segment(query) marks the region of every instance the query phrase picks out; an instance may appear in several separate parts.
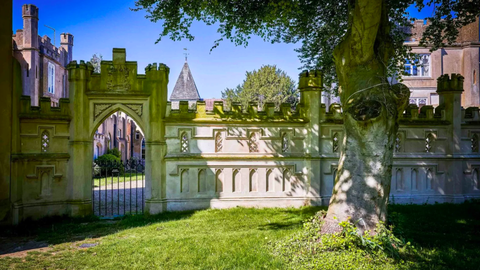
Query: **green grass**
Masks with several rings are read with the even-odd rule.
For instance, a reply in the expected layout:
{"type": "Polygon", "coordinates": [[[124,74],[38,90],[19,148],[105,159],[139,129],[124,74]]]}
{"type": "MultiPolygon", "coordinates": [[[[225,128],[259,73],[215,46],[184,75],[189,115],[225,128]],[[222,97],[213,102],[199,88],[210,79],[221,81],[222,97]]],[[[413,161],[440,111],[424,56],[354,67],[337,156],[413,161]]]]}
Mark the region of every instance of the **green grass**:
{"type": "Polygon", "coordinates": [[[24,258],[0,258],[0,269],[180,269],[301,269],[310,267],[320,269],[480,269],[480,202],[457,205],[446,204],[438,205],[425,205],[389,206],[393,224],[397,225],[396,233],[413,242],[417,251],[415,255],[401,260],[389,260],[380,265],[374,258],[358,251],[324,252],[320,254],[296,254],[304,257],[301,264],[292,265],[289,258],[276,255],[275,247],[303,231],[303,222],[311,217],[321,208],[309,207],[298,209],[268,209],[236,208],[224,210],[209,210],[169,213],[153,216],[129,216],[115,222],[99,220],[95,218],[83,219],[53,219],[40,221],[34,225],[27,223],[13,230],[0,232],[8,237],[30,236],[39,241],[48,242],[53,249],[46,252],[31,252],[24,258]],[[86,249],[77,248],[81,243],[100,243],[96,246],[86,249]]]}
{"type": "MultiPolygon", "coordinates": [[[[111,185],[112,183],[112,178],[113,180],[113,184],[127,182],[131,181],[144,180],[144,175],[140,174],[135,175],[135,173],[129,174],[131,173],[125,173],[124,175],[116,176],[110,176],[106,177],[94,178],[94,186],[96,187],[100,186],[111,185]]],[[[119,187],[123,187],[122,185],[119,187]]],[[[135,185],[132,186],[135,187],[135,185]]]]}

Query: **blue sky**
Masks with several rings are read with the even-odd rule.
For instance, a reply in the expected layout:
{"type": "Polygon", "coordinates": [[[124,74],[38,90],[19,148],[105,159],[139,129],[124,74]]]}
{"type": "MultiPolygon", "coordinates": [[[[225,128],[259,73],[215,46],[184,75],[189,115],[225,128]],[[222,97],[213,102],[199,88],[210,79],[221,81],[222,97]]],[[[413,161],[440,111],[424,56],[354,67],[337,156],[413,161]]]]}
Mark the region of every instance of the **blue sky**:
{"type": "MultiPolygon", "coordinates": [[[[202,98],[221,97],[221,91],[228,87],[232,88],[241,83],[245,77],[245,72],[257,69],[266,64],[276,65],[297,82],[301,64],[294,50],[300,44],[270,44],[257,37],[252,37],[248,47],[236,46],[228,41],[224,42],[210,53],[213,42],[220,37],[214,26],[207,26],[202,23],[194,23],[191,30],[196,39],[191,42],[186,40],[174,42],[165,37],[161,42],[155,44],[161,30],[161,23],[153,23],[146,19],[144,12],[133,12],[128,9],[134,6],[134,0],[118,0],[114,1],[98,0],[31,0],[27,1],[13,0],[13,32],[24,27],[21,15],[22,5],[28,3],[36,5],[39,9],[39,36],[48,35],[53,40],[53,31],[43,25],[47,25],[56,29],[57,46],[59,45],[60,33],[67,32],[74,35],[73,60],[89,60],[94,53],[100,53],[106,61],[111,59],[112,48],[126,48],[128,61],[137,61],[140,75],[144,73],[144,67],[153,62],[164,63],[170,67],[169,96],[173,88],[184,62],[183,48],[188,48],[189,53],[188,62],[198,89],[202,98]]],[[[428,10],[416,15],[423,19],[423,14],[428,14],[428,10]]]]}

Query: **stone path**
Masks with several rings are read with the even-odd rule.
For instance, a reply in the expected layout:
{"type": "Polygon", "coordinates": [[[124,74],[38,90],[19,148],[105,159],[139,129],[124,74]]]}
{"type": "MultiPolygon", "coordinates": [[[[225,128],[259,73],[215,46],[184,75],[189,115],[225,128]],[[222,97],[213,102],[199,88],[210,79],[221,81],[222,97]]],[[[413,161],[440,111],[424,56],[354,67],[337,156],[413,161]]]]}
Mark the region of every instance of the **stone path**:
{"type": "Polygon", "coordinates": [[[131,214],[141,214],[143,210],[145,193],[144,195],[144,181],[140,180],[141,181],[131,181],[109,184],[105,186],[95,187],[93,192],[94,202],[94,214],[98,216],[107,217],[113,217],[118,215],[131,214]]]}

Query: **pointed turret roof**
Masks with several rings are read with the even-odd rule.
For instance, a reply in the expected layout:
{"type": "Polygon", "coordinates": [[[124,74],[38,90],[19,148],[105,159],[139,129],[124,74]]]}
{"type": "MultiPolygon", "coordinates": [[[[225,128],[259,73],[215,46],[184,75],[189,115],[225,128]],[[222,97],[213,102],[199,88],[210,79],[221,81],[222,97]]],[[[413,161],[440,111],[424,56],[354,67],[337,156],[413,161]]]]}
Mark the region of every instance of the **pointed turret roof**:
{"type": "Polygon", "coordinates": [[[188,64],[185,60],[185,62],[176,83],[172,93],[170,97],[170,101],[196,101],[201,99],[190,69],[188,64]]]}

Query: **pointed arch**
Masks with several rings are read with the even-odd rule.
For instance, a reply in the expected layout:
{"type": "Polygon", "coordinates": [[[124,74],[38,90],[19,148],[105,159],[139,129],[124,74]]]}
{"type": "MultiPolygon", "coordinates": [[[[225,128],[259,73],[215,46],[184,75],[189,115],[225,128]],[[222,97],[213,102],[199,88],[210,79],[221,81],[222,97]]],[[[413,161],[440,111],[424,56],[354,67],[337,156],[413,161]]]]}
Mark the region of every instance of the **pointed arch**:
{"type": "Polygon", "coordinates": [[[412,168],[411,173],[411,182],[412,190],[419,190],[419,189],[418,172],[416,168],[412,168]]]}
{"type": "MultiPolygon", "coordinates": [[[[146,132],[146,126],[144,122],[142,117],[140,116],[134,111],[128,107],[123,104],[117,103],[118,104],[114,104],[94,118],[92,124],[92,128],[90,132],[92,138],[95,133],[95,132],[98,128],[108,117],[113,116],[114,116],[116,121],[116,117],[114,114],[117,112],[122,111],[134,120],[143,132],[146,132]]],[[[112,141],[116,138],[111,137],[112,141]]],[[[93,115],[92,118],[94,117],[93,115]]]]}
{"type": "Polygon", "coordinates": [[[266,191],[269,192],[273,192],[275,190],[274,187],[274,177],[272,169],[268,169],[266,175],[266,191]]]}
{"type": "Polygon", "coordinates": [[[223,170],[221,169],[217,169],[215,175],[215,180],[216,186],[215,188],[216,192],[223,192],[223,170]]]}
{"type": "Polygon", "coordinates": [[[258,190],[258,177],[257,170],[255,169],[250,169],[249,180],[249,191],[252,192],[257,192],[258,190]]]}
{"type": "Polygon", "coordinates": [[[401,168],[397,168],[395,173],[396,187],[397,191],[402,191],[404,190],[404,186],[403,171],[401,168]]]}
{"type": "Polygon", "coordinates": [[[433,188],[433,183],[434,179],[433,175],[432,170],[431,168],[427,168],[426,171],[426,189],[428,190],[432,190],[433,188]]]}
{"type": "Polygon", "coordinates": [[[206,170],[204,169],[200,169],[198,173],[198,191],[199,193],[203,193],[207,191],[207,183],[206,170]]]}
{"type": "Polygon", "coordinates": [[[232,192],[240,192],[241,190],[241,174],[238,168],[233,171],[233,175],[232,180],[233,181],[232,186],[232,192]]]}
{"type": "Polygon", "coordinates": [[[188,193],[189,191],[189,173],[188,169],[184,169],[181,171],[180,180],[180,192],[183,193],[188,193]]]}
{"type": "Polygon", "coordinates": [[[289,169],[285,169],[283,172],[282,177],[282,191],[290,191],[290,187],[291,177],[290,171],[289,169]]]}

